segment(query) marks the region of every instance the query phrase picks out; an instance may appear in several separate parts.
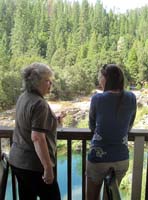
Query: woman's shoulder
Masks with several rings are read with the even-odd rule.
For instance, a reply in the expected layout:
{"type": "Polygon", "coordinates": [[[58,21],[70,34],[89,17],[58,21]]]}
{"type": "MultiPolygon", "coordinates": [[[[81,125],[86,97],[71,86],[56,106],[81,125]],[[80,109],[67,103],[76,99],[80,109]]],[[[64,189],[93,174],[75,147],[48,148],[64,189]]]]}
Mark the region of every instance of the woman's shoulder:
{"type": "Polygon", "coordinates": [[[129,91],[124,91],[124,95],[130,98],[134,98],[135,100],[136,96],[133,92],[129,91]]]}
{"type": "Polygon", "coordinates": [[[36,93],[32,92],[34,93],[31,92],[31,93],[26,92],[28,93],[24,94],[28,97],[25,97],[29,99],[27,100],[31,103],[29,104],[32,104],[33,107],[37,107],[38,109],[41,108],[45,108],[43,107],[48,108],[48,102],[41,96],[36,93]]]}
{"type": "Polygon", "coordinates": [[[126,102],[130,102],[128,103],[136,106],[137,103],[135,102],[137,102],[136,97],[136,96],[133,92],[129,91],[124,91],[124,98],[126,102]]]}
{"type": "Polygon", "coordinates": [[[97,104],[101,102],[102,97],[102,93],[98,93],[94,94],[91,98],[91,104],[97,104]]]}
{"type": "Polygon", "coordinates": [[[101,92],[97,92],[99,93],[95,93],[92,97],[92,99],[98,99],[102,97],[103,95],[103,93],[101,92]]]}

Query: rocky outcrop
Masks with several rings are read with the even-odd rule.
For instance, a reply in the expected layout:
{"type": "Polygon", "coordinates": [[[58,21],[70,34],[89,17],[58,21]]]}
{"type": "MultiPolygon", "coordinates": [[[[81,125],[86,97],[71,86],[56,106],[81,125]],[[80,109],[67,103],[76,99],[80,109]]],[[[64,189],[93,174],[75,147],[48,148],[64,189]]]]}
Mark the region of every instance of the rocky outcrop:
{"type": "Polygon", "coordinates": [[[138,108],[139,107],[148,106],[148,89],[143,89],[139,91],[134,91],[132,92],[136,95],[137,101],[138,108]]]}
{"type": "MultiPolygon", "coordinates": [[[[50,106],[56,114],[60,113],[62,111],[66,112],[66,114],[71,116],[72,120],[72,126],[76,126],[78,122],[82,119],[85,119],[86,115],[87,117],[88,115],[90,104],[90,97],[84,97],[80,99],[76,99],[75,101],[55,102],[49,102],[50,106]]],[[[0,125],[3,126],[14,127],[15,121],[15,108],[12,109],[1,113],[0,114],[0,125]]],[[[133,90],[135,91],[131,91],[136,95],[138,107],[147,107],[148,105],[148,89],[143,89],[139,91],[133,90]]],[[[144,115],[140,122],[138,123],[138,127],[136,125],[136,128],[142,128],[148,127],[148,115],[144,115]]]]}

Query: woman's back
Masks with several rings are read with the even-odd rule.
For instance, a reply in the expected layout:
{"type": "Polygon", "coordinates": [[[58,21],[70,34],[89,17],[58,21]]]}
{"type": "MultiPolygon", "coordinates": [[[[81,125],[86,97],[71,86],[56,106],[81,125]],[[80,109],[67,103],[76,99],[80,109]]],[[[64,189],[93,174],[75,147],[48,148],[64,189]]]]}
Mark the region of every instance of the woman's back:
{"type": "Polygon", "coordinates": [[[90,117],[90,128],[94,133],[91,144],[91,150],[88,158],[93,162],[106,162],[117,161],[121,160],[128,159],[128,151],[127,144],[128,136],[127,134],[130,126],[133,122],[135,116],[136,108],[136,99],[134,94],[130,92],[123,92],[122,97],[120,92],[118,93],[114,93],[107,91],[100,94],[97,94],[93,96],[91,104],[90,117]]]}

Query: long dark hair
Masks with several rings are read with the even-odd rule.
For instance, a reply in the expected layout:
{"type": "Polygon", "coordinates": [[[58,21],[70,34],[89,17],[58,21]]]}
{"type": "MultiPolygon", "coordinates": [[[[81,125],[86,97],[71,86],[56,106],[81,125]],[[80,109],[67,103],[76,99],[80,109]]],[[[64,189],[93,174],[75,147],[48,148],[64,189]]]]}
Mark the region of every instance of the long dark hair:
{"type": "Polygon", "coordinates": [[[118,65],[114,64],[107,64],[103,65],[103,66],[101,70],[101,74],[105,77],[106,81],[104,89],[104,91],[115,90],[119,90],[120,92],[119,101],[118,99],[117,108],[117,118],[119,115],[121,106],[123,97],[124,97],[124,75],[121,69],[118,65]]]}
{"type": "Polygon", "coordinates": [[[124,76],[122,71],[120,67],[119,67],[115,64],[107,64],[103,65],[103,66],[101,70],[101,74],[105,77],[106,81],[105,88],[104,86],[104,91],[113,90],[118,90],[123,91],[124,87],[124,76]]]}

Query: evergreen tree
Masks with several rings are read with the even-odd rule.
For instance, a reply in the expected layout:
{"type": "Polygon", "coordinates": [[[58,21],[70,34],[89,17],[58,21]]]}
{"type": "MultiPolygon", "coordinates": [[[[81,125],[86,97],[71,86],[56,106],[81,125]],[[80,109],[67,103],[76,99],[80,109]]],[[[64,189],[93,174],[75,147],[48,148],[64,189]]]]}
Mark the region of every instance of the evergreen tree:
{"type": "Polygon", "coordinates": [[[11,103],[14,102],[13,95],[8,95],[9,91],[4,88],[7,84],[3,79],[4,76],[7,81],[12,74],[13,79],[16,74],[16,84],[17,82],[17,74],[20,69],[30,63],[36,61],[42,62],[50,64],[55,72],[56,79],[54,87],[53,97],[58,98],[66,98],[70,93],[71,97],[79,94],[87,94],[97,83],[97,72],[102,65],[106,63],[114,63],[121,64],[130,83],[138,84],[142,84],[148,80],[148,39],[148,6],[139,9],[131,10],[123,14],[118,14],[111,10],[108,13],[100,0],[93,4],[89,3],[88,0],[76,1],[71,2],[60,0],[1,0],[0,3],[0,77],[1,75],[0,84],[0,107],[3,101],[11,103]]]}
{"type": "Polygon", "coordinates": [[[8,53],[7,46],[7,37],[6,33],[4,33],[1,40],[0,41],[0,71],[4,71],[8,70],[9,66],[10,57],[8,53]]]}
{"type": "Polygon", "coordinates": [[[82,2],[82,6],[80,12],[79,28],[79,36],[80,44],[82,44],[82,45],[86,42],[88,41],[89,37],[90,30],[89,17],[89,5],[87,0],[83,0],[82,2]]]}
{"type": "Polygon", "coordinates": [[[96,56],[98,52],[98,45],[97,36],[95,32],[93,32],[90,38],[89,43],[88,52],[88,56],[86,56],[90,59],[94,59],[96,56]]]}
{"type": "Polygon", "coordinates": [[[135,83],[136,83],[138,76],[138,59],[136,51],[137,50],[133,47],[132,47],[129,52],[127,61],[126,65],[127,63],[127,69],[131,77],[131,80],[135,83]]]}
{"type": "Polygon", "coordinates": [[[15,57],[17,57],[22,54],[26,53],[26,52],[28,48],[28,44],[29,34],[31,27],[29,26],[30,14],[31,13],[29,9],[29,0],[20,0],[22,1],[17,0],[16,3],[17,3],[16,12],[14,19],[15,25],[14,23],[14,28],[12,28],[11,45],[12,55],[15,57]]]}
{"type": "Polygon", "coordinates": [[[145,84],[143,83],[148,81],[148,39],[147,39],[144,47],[141,46],[141,48],[139,43],[138,52],[138,78],[137,82],[141,84],[141,85],[145,84]]]}

